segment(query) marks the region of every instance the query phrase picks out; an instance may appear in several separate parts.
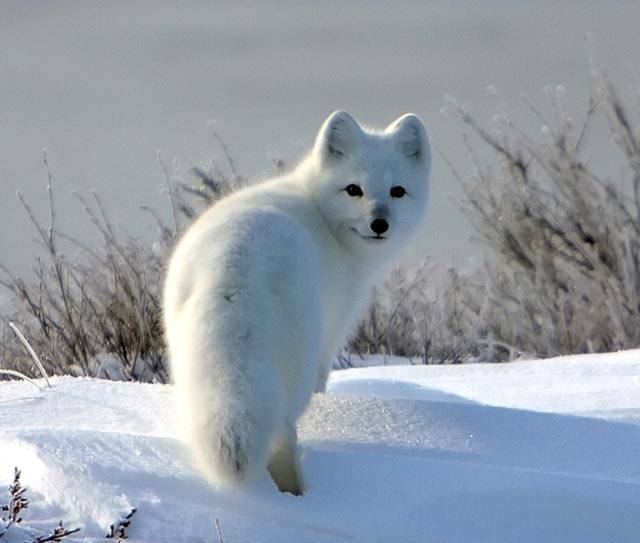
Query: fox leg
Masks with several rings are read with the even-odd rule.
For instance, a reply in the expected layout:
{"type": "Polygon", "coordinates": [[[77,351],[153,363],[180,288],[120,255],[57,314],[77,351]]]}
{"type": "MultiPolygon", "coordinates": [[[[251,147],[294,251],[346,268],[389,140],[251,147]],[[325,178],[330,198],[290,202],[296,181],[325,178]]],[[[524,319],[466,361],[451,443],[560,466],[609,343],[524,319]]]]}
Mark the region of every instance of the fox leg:
{"type": "Polygon", "coordinates": [[[295,427],[295,423],[286,423],[285,428],[277,436],[272,446],[271,457],[268,464],[268,470],[272,478],[281,492],[287,492],[299,496],[303,494],[305,489],[302,474],[300,456],[297,447],[297,432],[295,427]]]}

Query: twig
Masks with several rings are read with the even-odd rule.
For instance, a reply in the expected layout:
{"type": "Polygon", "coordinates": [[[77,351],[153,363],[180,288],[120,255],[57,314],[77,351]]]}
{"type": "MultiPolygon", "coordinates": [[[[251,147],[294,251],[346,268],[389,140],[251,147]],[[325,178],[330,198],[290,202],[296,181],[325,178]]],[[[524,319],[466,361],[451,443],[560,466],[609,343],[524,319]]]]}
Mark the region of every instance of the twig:
{"type": "Polygon", "coordinates": [[[234,178],[234,181],[238,181],[240,177],[235,166],[235,163],[227,146],[223,139],[220,135],[215,128],[215,124],[212,120],[208,122],[213,137],[219,144],[222,149],[228,164],[230,170],[234,178]]]}
{"type": "Polygon", "coordinates": [[[21,512],[28,508],[29,502],[24,496],[26,488],[22,487],[20,480],[21,472],[16,466],[14,469],[14,481],[9,487],[9,491],[11,498],[7,505],[0,506],[0,512],[8,512],[8,517],[6,518],[2,515],[1,519],[9,522],[0,531],[0,539],[6,534],[10,527],[21,522],[22,521],[21,512]]]}
{"type": "Polygon", "coordinates": [[[222,531],[219,519],[216,516],[214,523],[218,540],[218,543],[225,543],[224,541],[224,537],[222,531]]]}
{"type": "Polygon", "coordinates": [[[50,170],[47,155],[46,147],[43,151],[43,161],[47,175],[47,184],[46,189],[47,189],[50,214],[50,224],[48,232],[49,236],[48,242],[50,247],[54,247],[55,221],[55,214],[53,190],[53,177],[50,170]]]}
{"type": "Polygon", "coordinates": [[[137,509],[133,507],[130,512],[124,517],[118,520],[119,521],[115,524],[110,525],[110,531],[104,536],[108,539],[117,539],[118,542],[128,539],[128,535],[126,532],[130,525],[132,516],[136,513],[137,509]]]}
{"type": "Polygon", "coordinates": [[[33,543],[58,542],[72,534],[79,532],[82,529],[79,527],[71,530],[67,530],[64,526],[62,521],[60,521],[59,524],[53,531],[50,535],[46,536],[40,536],[33,540],[33,543]]]}
{"type": "Polygon", "coordinates": [[[178,237],[181,231],[178,216],[174,194],[174,190],[171,177],[167,168],[162,158],[161,152],[157,150],[157,157],[163,172],[164,177],[168,192],[168,196],[170,203],[172,211],[172,215],[174,220],[175,236],[178,237]]]}

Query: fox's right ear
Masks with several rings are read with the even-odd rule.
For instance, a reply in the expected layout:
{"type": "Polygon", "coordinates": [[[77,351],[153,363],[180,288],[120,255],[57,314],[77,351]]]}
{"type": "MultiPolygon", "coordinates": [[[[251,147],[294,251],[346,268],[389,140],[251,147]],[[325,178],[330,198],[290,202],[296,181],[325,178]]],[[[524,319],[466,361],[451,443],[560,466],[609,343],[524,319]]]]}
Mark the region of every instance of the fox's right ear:
{"type": "Polygon", "coordinates": [[[324,161],[340,161],[355,151],[360,142],[363,133],[361,128],[351,115],[344,111],[334,111],[324,122],[317,136],[314,148],[315,153],[324,161]]]}

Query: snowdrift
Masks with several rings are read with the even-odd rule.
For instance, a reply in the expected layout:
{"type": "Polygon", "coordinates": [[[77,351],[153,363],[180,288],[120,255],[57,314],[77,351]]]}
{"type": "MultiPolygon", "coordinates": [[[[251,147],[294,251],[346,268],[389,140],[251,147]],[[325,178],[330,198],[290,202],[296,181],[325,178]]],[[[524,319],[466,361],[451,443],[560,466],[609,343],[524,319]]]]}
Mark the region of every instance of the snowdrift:
{"type": "Polygon", "coordinates": [[[64,541],[103,541],[110,525],[136,506],[129,533],[132,541],[165,542],[217,542],[214,520],[219,519],[226,543],[414,542],[637,542],[640,535],[640,350],[499,365],[427,366],[398,365],[334,371],[327,395],[317,396],[299,427],[309,491],[302,499],[279,493],[267,476],[249,488],[222,493],[213,490],[196,475],[178,435],[179,425],[172,407],[171,387],[63,377],[52,380],[52,388],[40,392],[27,382],[0,382],[0,504],[6,503],[14,466],[21,468],[30,503],[20,526],[12,527],[2,540],[22,542],[52,529],[61,518],[68,528],[82,526],[82,530],[64,541]]]}

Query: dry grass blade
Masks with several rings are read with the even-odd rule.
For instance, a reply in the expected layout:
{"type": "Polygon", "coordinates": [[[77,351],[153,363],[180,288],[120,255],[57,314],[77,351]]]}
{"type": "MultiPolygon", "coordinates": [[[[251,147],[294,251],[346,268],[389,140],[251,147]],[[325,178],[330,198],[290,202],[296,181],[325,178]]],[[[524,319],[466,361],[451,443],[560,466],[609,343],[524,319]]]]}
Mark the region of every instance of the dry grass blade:
{"type": "Polygon", "coordinates": [[[51,387],[51,385],[47,374],[38,356],[27,340],[17,327],[14,322],[9,322],[10,327],[30,354],[37,366],[48,387],[51,387]]]}
{"type": "Polygon", "coordinates": [[[15,370],[0,369],[0,375],[5,375],[15,377],[23,380],[31,384],[40,390],[42,390],[42,388],[36,381],[32,379],[20,372],[15,370]]]}

